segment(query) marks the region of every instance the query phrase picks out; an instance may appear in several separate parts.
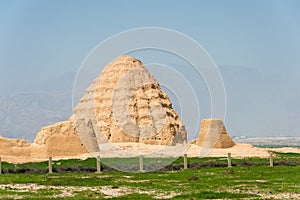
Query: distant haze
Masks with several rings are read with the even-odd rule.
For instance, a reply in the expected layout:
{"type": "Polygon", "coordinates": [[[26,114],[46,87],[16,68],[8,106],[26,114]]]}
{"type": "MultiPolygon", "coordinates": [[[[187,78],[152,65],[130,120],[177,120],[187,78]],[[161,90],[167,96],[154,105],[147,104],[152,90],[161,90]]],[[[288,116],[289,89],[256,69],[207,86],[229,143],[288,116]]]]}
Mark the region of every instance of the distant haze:
{"type": "MultiPolygon", "coordinates": [[[[75,1],[36,1],[32,0],[22,1],[12,0],[0,2],[0,135],[8,137],[24,138],[32,141],[36,134],[43,126],[67,119],[72,113],[72,89],[76,73],[84,59],[95,46],[110,36],[129,29],[139,27],[163,27],[173,29],[185,33],[194,39],[205,48],[219,67],[223,78],[227,97],[227,111],[225,119],[225,124],[229,134],[233,136],[299,136],[300,112],[300,8],[300,1],[293,0],[285,1],[270,0],[262,1],[258,0],[240,1],[191,1],[187,2],[161,1],[156,0],[144,2],[134,1],[75,1]]],[[[199,120],[209,116],[209,95],[202,80],[195,77],[188,67],[174,60],[169,60],[167,64],[185,69],[185,74],[195,85],[199,85],[199,92],[198,96],[201,101],[201,111],[199,120]]],[[[198,130],[191,133],[192,137],[196,137],[200,124],[188,121],[184,122],[189,130],[198,130]]],[[[155,61],[156,57],[143,60],[139,58],[146,63],[155,61]]],[[[178,105],[174,98],[174,104],[175,110],[178,105]]]]}

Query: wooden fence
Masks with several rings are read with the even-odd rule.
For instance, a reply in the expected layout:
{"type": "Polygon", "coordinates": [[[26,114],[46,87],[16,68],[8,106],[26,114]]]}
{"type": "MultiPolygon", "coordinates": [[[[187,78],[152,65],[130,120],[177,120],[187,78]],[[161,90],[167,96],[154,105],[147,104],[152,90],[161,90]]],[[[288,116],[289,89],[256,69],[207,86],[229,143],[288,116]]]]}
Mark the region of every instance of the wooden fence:
{"type": "MultiPolygon", "coordinates": [[[[141,154],[141,156],[139,156],[139,172],[145,172],[144,167],[144,158],[141,154]]],[[[96,173],[101,173],[101,161],[100,156],[97,156],[96,159],[96,173]]],[[[48,160],[48,173],[51,174],[53,173],[53,161],[52,157],[49,157],[48,160]]],[[[188,158],[187,154],[184,154],[183,157],[183,161],[184,161],[183,165],[183,169],[188,169],[188,158]]],[[[232,158],[231,153],[228,153],[227,158],[227,167],[230,168],[232,167],[232,158]]],[[[274,166],[273,154],[271,151],[269,154],[269,166],[272,167],[274,166]]],[[[2,174],[2,161],[0,156],[0,174],[2,174]]]]}

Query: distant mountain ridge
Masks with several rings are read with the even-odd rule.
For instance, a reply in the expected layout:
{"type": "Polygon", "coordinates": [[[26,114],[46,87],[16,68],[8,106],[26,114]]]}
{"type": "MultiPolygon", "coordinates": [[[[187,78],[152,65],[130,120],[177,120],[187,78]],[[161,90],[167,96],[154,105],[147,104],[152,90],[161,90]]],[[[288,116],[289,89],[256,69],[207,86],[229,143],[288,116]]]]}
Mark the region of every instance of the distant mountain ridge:
{"type": "Polygon", "coordinates": [[[33,86],[31,91],[19,92],[12,92],[12,94],[5,94],[0,95],[0,135],[10,138],[20,138],[32,141],[39,130],[44,126],[60,121],[66,120],[72,113],[72,91],[75,73],[71,71],[67,71],[67,72],[57,77],[45,81],[35,86],[33,86]]]}

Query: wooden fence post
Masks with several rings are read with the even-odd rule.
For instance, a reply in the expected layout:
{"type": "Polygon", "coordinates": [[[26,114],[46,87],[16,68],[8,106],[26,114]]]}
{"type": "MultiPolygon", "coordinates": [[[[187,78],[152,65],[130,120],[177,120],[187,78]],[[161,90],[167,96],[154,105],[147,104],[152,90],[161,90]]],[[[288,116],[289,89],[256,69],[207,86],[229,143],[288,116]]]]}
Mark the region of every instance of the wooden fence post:
{"type": "Polygon", "coordinates": [[[49,174],[52,174],[53,173],[52,164],[52,157],[49,157],[48,167],[49,171],[49,174]]]}
{"type": "Polygon", "coordinates": [[[97,173],[100,173],[101,171],[101,163],[100,156],[97,156],[97,160],[96,158],[97,164],[97,173]]]}
{"type": "Polygon", "coordinates": [[[273,157],[273,152],[270,152],[269,155],[270,163],[270,167],[273,167],[274,166],[273,157]]]}
{"type": "Polygon", "coordinates": [[[187,154],[184,154],[184,169],[188,169],[188,163],[187,154]]]}
{"type": "Polygon", "coordinates": [[[228,168],[232,167],[232,162],[231,153],[228,153],[228,168]]]}
{"type": "Polygon", "coordinates": [[[144,166],[143,161],[143,157],[141,154],[139,157],[139,164],[140,172],[144,172],[144,166]]]}

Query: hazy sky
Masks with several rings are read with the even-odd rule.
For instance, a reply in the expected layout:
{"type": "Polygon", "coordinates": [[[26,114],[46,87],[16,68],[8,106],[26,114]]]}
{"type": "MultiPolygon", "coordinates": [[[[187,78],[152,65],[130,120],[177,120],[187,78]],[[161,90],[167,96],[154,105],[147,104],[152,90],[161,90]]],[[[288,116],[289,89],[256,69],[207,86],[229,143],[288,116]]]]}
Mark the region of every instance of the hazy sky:
{"type": "Polygon", "coordinates": [[[300,81],[300,1],[282,0],[216,1],[212,0],[206,1],[99,1],[39,1],[27,1],[0,0],[0,93],[15,92],[30,88],[31,86],[60,75],[70,70],[77,71],[83,60],[96,45],[108,37],[128,29],[140,27],[163,27],[173,29],[184,33],[192,37],[206,49],[228,80],[224,78],[225,86],[228,91],[228,103],[226,123],[234,135],[250,134],[255,135],[300,135],[298,127],[300,123],[300,81]],[[254,127],[256,134],[250,131],[254,127]],[[239,88],[243,86],[249,88],[239,88]],[[254,124],[259,123],[258,127],[254,124]]]}

